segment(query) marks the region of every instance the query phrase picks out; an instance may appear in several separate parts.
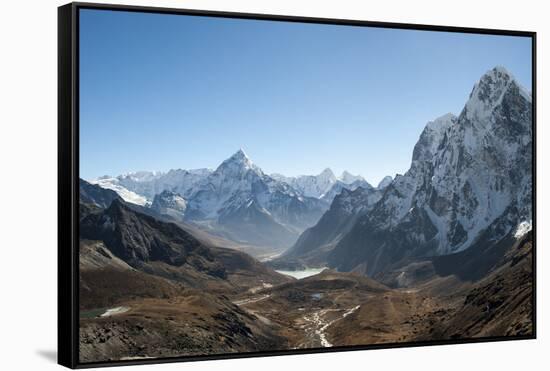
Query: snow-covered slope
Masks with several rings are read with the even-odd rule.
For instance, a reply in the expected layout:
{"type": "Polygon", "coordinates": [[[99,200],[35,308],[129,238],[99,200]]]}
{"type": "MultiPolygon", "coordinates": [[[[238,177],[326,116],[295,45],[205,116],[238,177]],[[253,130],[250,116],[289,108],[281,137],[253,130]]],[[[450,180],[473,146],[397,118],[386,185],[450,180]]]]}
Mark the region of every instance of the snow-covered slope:
{"type": "Polygon", "coordinates": [[[385,176],[378,184],[376,188],[380,190],[386,189],[385,188],[389,185],[390,185],[393,179],[391,176],[385,176]]]}
{"type": "Polygon", "coordinates": [[[329,191],[332,185],[336,183],[337,179],[331,169],[327,168],[317,175],[303,175],[296,177],[287,177],[274,173],[273,178],[286,183],[306,197],[312,197],[319,198],[328,191],[329,191]]]}
{"type": "Polygon", "coordinates": [[[184,220],[186,208],[187,208],[187,202],[182,196],[177,193],[168,190],[164,190],[164,191],[156,195],[152,203],[151,208],[161,215],[167,215],[177,220],[184,220]]]}
{"type": "Polygon", "coordinates": [[[107,177],[108,176],[94,180],[90,180],[89,183],[96,184],[105,189],[109,189],[115,191],[124,201],[132,203],[139,205],[144,206],[148,204],[147,198],[141,195],[126,188],[120,184],[117,178],[107,177]]]}

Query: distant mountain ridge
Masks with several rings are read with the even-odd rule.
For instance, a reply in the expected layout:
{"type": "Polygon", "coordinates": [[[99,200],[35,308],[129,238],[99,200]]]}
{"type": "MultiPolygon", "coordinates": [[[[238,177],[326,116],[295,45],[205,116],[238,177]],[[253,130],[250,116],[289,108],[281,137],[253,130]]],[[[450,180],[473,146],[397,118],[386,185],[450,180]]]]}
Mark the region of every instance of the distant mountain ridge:
{"type": "Polygon", "coordinates": [[[319,198],[323,198],[330,203],[336,194],[332,193],[331,192],[335,185],[339,185],[340,189],[353,184],[361,184],[370,187],[370,185],[361,175],[353,175],[347,171],[343,171],[340,177],[336,177],[330,168],[326,168],[319,175],[302,175],[295,177],[289,177],[279,174],[270,174],[275,179],[284,182],[288,184],[305,196],[319,198]],[[330,199],[328,195],[332,196],[330,199]]]}
{"type": "MultiPolygon", "coordinates": [[[[114,176],[105,175],[96,179],[89,180],[90,183],[97,184],[104,188],[116,191],[125,201],[142,205],[151,204],[155,196],[166,190],[176,193],[188,199],[194,191],[196,186],[202,182],[216,170],[203,168],[190,170],[178,169],[172,169],[167,172],[141,171],[114,176]]],[[[357,184],[372,186],[361,176],[352,174],[344,170],[340,176],[336,177],[330,168],[327,168],[317,175],[303,175],[291,177],[276,173],[268,174],[274,180],[288,184],[298,193],[305,197],[324,198],[330,202],[327,196],[335,185],[345,185],[350,186],[357,184]]],[[[392,177],[386,176],[380,183],[386,182],[392,177]]],[[[231,157],[245,152],[241,149],[231,157]]],[[[251,162],[254,167],[261,169],[251,162]]]]}
{"type": "Polygon", "coordinates": [[[90,180],[90,182],[115,191],[126,201],[141,205],[146,205],[151,203],[156,195],[161,193],[166,190],[177,193],[184,197],[188,196],[194,185],[212,173],[212,169],[196,169],[192,170],[174,169],[165,173],[161,172],[157,172],[143,171],[125,174],[114,177],[110,176],[104,176],[94,180],[90,180]]]}
{"type": "Polygon", "coordinates": [[[272,246],[278,249],[287,248],[295,242],[301,232],[315,224],[330,205],[335,196],[345,189],[353,190],[360,186],[368,188],[373,188],[362,177],[353,175],[345,171],[338,179],[329,168],[316,176],[303,176],[294,178],[266,174],[240,149],[215,169],[181,170],[171,170],[167,173],[155,172],[139,172],[112,177],[104,176],[92,182],[98,186],[115,191],[126,201],[150,208],[156,212],[181,221],[191,221],[208,231],[240,243],[262,246],[272,246]]]}

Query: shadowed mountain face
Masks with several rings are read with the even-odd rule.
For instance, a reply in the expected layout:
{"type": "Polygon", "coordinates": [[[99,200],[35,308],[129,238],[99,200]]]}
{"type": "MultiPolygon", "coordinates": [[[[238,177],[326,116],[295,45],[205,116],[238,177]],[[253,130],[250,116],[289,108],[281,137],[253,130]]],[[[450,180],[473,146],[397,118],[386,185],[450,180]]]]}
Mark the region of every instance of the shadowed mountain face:
{"type": "MultiPolygon", "coordinates": [[[[531,232],[514,242],[511,248],[505,249],[499,248],[505,252],[484,277],[480,278],[466,296],[463,302],[458,307],[455,315],[445,322],[445,326],[441,330],[441,337],[464,338],[486,336],[493,336],[498,333],[507,336],[528,335],[533,333],[533,280],[533,237],[531,232]]],[[[456,261],[457,265],[463,263],[463,261],[456,261]]]]}
{"type": "Polygon", "coordinates": [[[344,181],[337,180],[328,191],[321,196],[321,199],[325,201],[329,204],[331,204],[335,198],[344,191],[353,191],[359,188],[362,188],[367,190],[374,189],[369,183],[362,179],[358,179],[348,183],[342,182],[344,181]]]}
{"type": "MultiPolygon", "coordinates": [[[[189,283],[195,281],[199,277],[206,279],[220,279],[232,281],[233,275],[241,271],[250,271],[250,275],[256,275],[258,279],[264,279],[268,282],[284,282],[284,277],[268,269],[244,253],[235,250],[209,246],[175,224],[161,221],[149,215],[142,214],[121,200],[114,200],[108,208],[97,212],[93,212],[81,219],[80,228],[81,238],[89,240],[102,241],[109,250],[118,258],[134,267],[165,276],[173,275],[189,283]]],[[[254,286],[254,280],[248,284],[254,286]]]]}
{"type": "Polygon", "coordinates": [[[125,205],[123,201],[114,200],[108,208],[100,213],[92,214],[84,218],[81,222],[81,237],[92,240],[102,240],[116,256],[132,265],[136,265],[142,262],[161,261],[173,265],[181,265],[188,262],[190,256],[198,255],[209,261],[209,251],[202,246],[200,242],[174,224],[161,222],[149,216],[137,213],[125,205]]]}
{"type": "Polygon", "coordinates": [[[315,266],[322,265],[326,262],[328,255],[338,243],[342,237],[346,235],[359,217],[370,210],[382,196],[382,191],[371,187],[365,188],[359,187],[352,191],[344,189],[336,197],[332,203],[330,209],[326,212],[315,226],[308,229],[302,234],[294,246],[286,251],[281,257],[269,263],[274,266],[285,267],[299,266],[301,265],[310,266],[315,266]]]}

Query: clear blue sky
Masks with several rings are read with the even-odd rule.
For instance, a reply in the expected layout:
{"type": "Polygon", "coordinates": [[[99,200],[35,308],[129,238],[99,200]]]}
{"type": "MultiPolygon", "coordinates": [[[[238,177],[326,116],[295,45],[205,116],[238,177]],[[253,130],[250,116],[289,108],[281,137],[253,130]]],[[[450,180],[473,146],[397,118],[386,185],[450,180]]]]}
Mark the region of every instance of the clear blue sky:
{"type": "Polygon", "coordinates": [[[80,21],[80,126],[81,177],[88,178],[140,170],[167,170],[173,168],[213,168],[241,147],[267,173],[276,172],[288,175],[315,174],[330,166],[336,174],[346,169],[376,184],[383,176],[404,172],[409,168],[413,148],[426,122],[449,112],[459,114],[475,82],[488,70],[497,65],[505,66],[527,89],[531,89],[531,44],[528,38],[278,22],[90,10],[82,10],[80,21]]]}

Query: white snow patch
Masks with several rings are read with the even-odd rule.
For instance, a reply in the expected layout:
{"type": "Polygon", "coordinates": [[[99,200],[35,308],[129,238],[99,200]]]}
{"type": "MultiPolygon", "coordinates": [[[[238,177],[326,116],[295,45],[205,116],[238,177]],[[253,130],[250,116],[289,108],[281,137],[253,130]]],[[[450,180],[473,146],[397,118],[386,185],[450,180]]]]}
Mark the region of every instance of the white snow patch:
{"type": "Polygon", "coordinates": [[[112,309],[108,309],[99,317],[106,317],[118,314],[124,313],[130,310],[130,308],[129,307],[119,306],[121,307],[110,308],[112,309]]]}
{"type": "Polygon", "coordinates": [[[117,178],[98,178],[100,179],[90,181],[91,184],[95,184],[105,189],[109,189],[115,191],[124,201],[143,206],[149,204],[146,198],[134,192],[127,189],[119,184],[117,178]]]}
{"type": "Polygon", "coordinates": [[[517,239],[519,239],[530,231],[532,230],[532,221],[523,221],[525,222],[521,222],[517,227],[514,233],[514,237],[517,239]]]}

